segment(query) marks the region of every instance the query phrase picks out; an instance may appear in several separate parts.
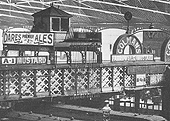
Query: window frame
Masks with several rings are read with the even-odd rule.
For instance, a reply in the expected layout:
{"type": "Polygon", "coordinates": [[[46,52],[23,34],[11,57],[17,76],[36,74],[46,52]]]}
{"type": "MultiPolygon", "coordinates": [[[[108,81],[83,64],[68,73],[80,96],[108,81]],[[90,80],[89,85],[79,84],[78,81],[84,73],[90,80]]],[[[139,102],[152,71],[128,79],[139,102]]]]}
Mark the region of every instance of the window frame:
{"type": "Polygon", "coordinates": [[[66,19],[68,19],[68,28],[69,30],[70,22],[70,18],[66,17],[55,17],[50,17],[50,31],[53,32],[66,32],[68,30],[62,30],[62,24],[61,26],[62,20],[63,18],[66,19]],[[59,19],[59,31],[56,31],[52,29],[53,27],[53,21],[52,23],[53,19],[59,19]]]}

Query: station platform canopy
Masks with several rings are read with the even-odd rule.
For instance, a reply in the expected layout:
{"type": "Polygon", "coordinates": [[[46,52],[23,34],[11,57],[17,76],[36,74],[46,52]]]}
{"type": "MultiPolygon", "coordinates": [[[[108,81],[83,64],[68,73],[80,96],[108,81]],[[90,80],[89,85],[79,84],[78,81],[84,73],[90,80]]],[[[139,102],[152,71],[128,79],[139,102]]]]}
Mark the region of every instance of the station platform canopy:
{"type": "Polygon", "coordinates": [[[117,28],[126,29],[127,23],[126,19],[124,18],[124,14],[128,11],[132,13],[132,18],[130,21],[130,27],[133,28],[147,28],[152,23],[155,28],[164,29],[170,31],[170,2],[166,0],[0,0],[0,28],[3,29],[9,27],[31,27],[33,24],[33,14],[49,7],[53,4],[56,7],[72,15],[71,22],[71,27],[82,27],[86,28],[87,27],[93,29],[113,28],[117,28]]]}

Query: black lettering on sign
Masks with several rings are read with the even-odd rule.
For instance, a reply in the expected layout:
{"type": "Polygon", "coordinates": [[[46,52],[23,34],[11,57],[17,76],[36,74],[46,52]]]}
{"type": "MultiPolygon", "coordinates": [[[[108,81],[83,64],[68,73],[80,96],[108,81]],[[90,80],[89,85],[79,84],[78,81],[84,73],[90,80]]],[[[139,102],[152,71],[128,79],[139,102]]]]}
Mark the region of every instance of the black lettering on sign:
{"type": "Polygon", "coordinates": [[[12,43],[10,44],[17,43],[22,43],[21,38],[21,34],[15,33],[4,33],[3,38],[3,43],[12,43]]]}
{"type": "Polygon", "coordinates": [[[44,45],[53,46],[53,41],[54,37],[52,36],[55,34],[51,33],[4,33],[3,36],[3,44],[14,44],[29,45],[44,45]]]}
{"type": "Polygon", "coordinates": [[[47,42],[50,44],[52,44],[53,40],[53,36],[54,35],[50,34],[48,36],[49,41],[47,42]]]}
{"type": "Polygon", "coordinates": [[[2,64],[7,64],[5,65],[12,64],[16,64],[16,58],[2,58],[2,64]]]}
{"type": "Polygon", "coordinates": [[[17,57],[17,62],[15,63],[20,64],[46,64],[47,62],[47,57],[42,57],[44,56],[40,57],[41,56],[37,57],[17,57]]]}
{"type": "Polygon", "coordinates": [[[120,36],[119,36],[115,43],[113,47],[113,50],[112,54],[125,54],[125,49],[128,45],[129,47],[129,54],[141,54],[143,49],[142,50],[142,45],[138,38],[136,36],[132,35],[129,36],[128,34],[124,34],[120,36]]]}
{"type": "Polygon", "coordinates": [[[23,57],[25,56],[21,57],[1,57],[0,60],[0,64],[5,65],[9,65],[12,64],[10,65],[18,64],[27,65],[42,64],[47,64],[47,56],[40,56],[36,57],[28,56],[23,57]]]}

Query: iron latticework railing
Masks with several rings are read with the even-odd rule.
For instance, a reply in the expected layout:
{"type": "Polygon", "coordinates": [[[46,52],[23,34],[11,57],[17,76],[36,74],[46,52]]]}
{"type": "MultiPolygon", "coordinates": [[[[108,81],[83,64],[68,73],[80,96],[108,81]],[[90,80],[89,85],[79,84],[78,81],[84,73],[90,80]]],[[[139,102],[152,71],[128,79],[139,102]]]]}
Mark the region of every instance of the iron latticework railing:
{"type": "MultiPolygon", "coordinates": [[[[134,88],[136,83],[136,76],[134,75],[129,75],[127,72],[127,67],[125,66],[101,66],[103,67],[97,66],[93,67],[87,66],[88,67],[65,68],[45,69],[13,70],[1,70],[0,73],[0,95],[3,99],[13,97],[22,98],[37,97],[46,96],[69,95],[73,95],[91,93],[109,92],[114,91],[121,91],[122,88],[134,88]]],[[[149,84],[153,84],[159,82],[161,79],[162,75],[160,74],[154,74],[150,75],[147,75],[147,79],[149,76],[149,84]]],[[[149,86],[147,82],[147,84],[143,86],[149,86]]]]}

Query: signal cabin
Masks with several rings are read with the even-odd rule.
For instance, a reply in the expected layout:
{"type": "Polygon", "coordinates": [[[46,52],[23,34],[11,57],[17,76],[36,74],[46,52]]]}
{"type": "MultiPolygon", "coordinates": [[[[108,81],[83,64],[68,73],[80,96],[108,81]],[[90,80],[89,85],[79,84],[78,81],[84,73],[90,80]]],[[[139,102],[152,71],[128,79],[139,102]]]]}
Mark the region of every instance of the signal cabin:
{"type": "Polygon", "coordinates": [[[52,6],[48,8],[33,14],[34,20],[34,24],[30,33],[7,33],[4,43],[3,42],[4,48],[3,55],[7,56],[8,50],[15,50],[19,51],[18,57],[19,56],[24,56],[25,51],[34,51],[34,56],[39,56],[39,52],[43,51],[44,52],[48,52],[49,54],[49,59],[51,64],[53,64],[57,63],[57,53],[64,53],[66,57],[65,59],[68,64],[75,63],[87,63],[87,58],[90,58],[89,55],[92,56],[93,60],[95,59],[95,61],[91,61],[92,63],[94,62],[101,63],[102,58],[101,55],[101,33],[99,32],[79,32],[72,30],[70,30],[70,18],[73,16],[60,9],[55,7],[52,4],[52,6]],[[16,36],[14,37],[19,39],[13,41],[12,36],[13,36],[16,36]],[[79,53],[79,57],[78,57],[73,53],[79,53]],[[30,42],[25,42],[25,40],[30,40],[30,42]],[[79,61],[76,60],[76,58],[79,58],[79,61]],[[21,37],[25,37],[24,39],[21,37]],[[36,40],[36,45],[35,43],[36,40]]]}

